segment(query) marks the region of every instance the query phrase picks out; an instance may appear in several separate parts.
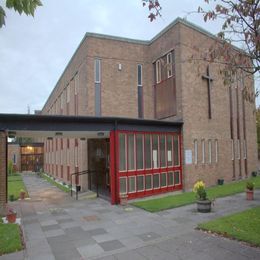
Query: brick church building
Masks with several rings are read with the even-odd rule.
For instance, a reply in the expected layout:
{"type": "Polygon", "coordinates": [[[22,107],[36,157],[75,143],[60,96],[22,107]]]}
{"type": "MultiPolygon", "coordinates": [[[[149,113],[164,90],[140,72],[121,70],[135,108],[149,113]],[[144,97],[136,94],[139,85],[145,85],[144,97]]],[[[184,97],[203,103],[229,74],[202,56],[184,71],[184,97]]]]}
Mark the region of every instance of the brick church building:
{"type": "Polygon", "coordinates": [[[138,118],[143,122],[147,120],[159,120],[176,122],[175,131],[133,128],[116,129],[113,136],[108,132],[103,131],[89,132],[86,138],[66,138],[59,136],[43,140],[45,149],[44,171],[69,184],[72,173],[88,169],[96,172],[92,178],[82,175],[78,181],[84,191],[98,185],[103,194],[109,197],[112,192],[116,197],[113,202],[117,202],[120,194],[127,194],[129,199],[182,189],[189,190],[198,179],[204,180],[208,186],[215,185],[218,179],[223,179],[227,182],[250,176],[257,166],[256,137],[256,128],[254,110],[256,105],[245,100],[241,94],[247,83],[254,92],[253,78],[247,77],[243,80],[237,80],[227,85],[223,83],[223,77],[220,73],[221,65],[208,63],[201,60],[190,62],[190,58],[206,51],[216,39],[213,35],[189,22],[178,18],[153,38],[148,41],[137,40],[93,33],[87,33],[72,57],[42,109],[42,115],[84,116],[123,118],[138,118]],[[117,153],[111,148],[111,142],[115,143],[117,153]],[[111,182],[116,183],[112,188],[111,182]],[[114,166],[110,166],[113,160],[114,166]]]}

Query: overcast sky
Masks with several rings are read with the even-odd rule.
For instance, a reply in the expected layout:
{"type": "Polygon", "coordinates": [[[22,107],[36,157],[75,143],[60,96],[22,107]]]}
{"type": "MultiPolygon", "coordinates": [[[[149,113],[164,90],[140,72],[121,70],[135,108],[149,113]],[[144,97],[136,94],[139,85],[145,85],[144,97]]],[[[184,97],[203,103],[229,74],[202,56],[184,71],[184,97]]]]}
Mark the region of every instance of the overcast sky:
{"type": "MultiPolygon", "coordinates": [[[[0,30],[0,113],[27,113],[28,104],[32,113],[36,109],[41,109],[55,85],[64,69],[86,32],[92,32],[145,40],[149,40],[175,19],[178,17],[185,18],[194,23],[215,34],[219,31],[219,26],[211,23],[205,23],[200,15],[187,15],[187,12],[194,11],[205,1],[201,0],[183,0],[179,1],[167,0],[160,0],[162,7],[162,17],[151,23],[147,18],[148,14],[147,8],[143,8],[141,0],[42,0],[43,6],[37,9],[34,18],[19,14],[13,11],[7,11],[6,26],[0,30]]],[[[5,1],[0,0],[2,6],[5,1]]]]}

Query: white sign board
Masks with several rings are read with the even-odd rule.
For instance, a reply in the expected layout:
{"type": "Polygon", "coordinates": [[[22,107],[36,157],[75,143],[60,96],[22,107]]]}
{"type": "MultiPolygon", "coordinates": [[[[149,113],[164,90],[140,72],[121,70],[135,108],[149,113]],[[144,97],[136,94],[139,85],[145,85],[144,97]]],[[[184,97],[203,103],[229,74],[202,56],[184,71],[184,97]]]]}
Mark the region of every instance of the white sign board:
{"type": "Polygon", "coordinates": [[[192,164],[192,150],[185,150],[185,164],[187,165],[188,164],[192,164]]]}

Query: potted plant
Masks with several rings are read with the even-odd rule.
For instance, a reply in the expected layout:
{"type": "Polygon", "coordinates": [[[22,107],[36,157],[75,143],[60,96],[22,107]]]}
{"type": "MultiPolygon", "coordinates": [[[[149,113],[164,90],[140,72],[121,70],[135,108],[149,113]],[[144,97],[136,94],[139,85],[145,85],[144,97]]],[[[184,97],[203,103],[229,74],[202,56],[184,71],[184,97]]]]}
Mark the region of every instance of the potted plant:
{"type": "Polygon", "coordinates": [[[120,197],[120,205],[122,206],[126,206],[128,203],[128,195],[125,193],[121,193],[119,197],[120,197]]]}
{"type": "Polygon", "coordinates": [[[14,223],[16,222],[16,218],[17,214],[15,210],[11,208],[8,208],[7,211],[6,218],[9,224],[10,223],[14,223]]]}
{"type": "Polygon", "coordinates": [[[193,190],[196,194],[197,200],[197,208],[198,212],[207,213],[211,211],[211,205],[212,201],[207,198],[207,195],[205,187],[205,183],[202,181],[197,181],[194,185],[193,190]]]}
{"type": "Polygon", "coordinates": [[[26,192],[22,189],[20,191],[20,199],[23,200],[25,199],[26,192]]]}
{"type": "Polygon", "coordinates": [[[249,180],[246,184],[246,194],[247,200],[253,200],[254,198],[254,183],[250,181],[249,180]]]}

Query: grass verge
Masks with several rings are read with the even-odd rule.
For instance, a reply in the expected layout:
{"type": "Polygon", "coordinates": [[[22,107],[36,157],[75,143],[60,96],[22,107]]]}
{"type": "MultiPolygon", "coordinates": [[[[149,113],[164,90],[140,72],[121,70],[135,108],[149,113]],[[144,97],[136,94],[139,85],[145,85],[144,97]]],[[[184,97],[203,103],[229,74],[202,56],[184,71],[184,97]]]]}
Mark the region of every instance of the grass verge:
{"type": "Polygon", "coordinates": [[[41,176],[50,183],[55,186],[61,190],[65,192],[70,192],[70,189],[69,188],[58,183],[48,176],[44,174],[41,175],[41,176]]]}
{"type": "Polygon", "coordinates": [[[256,246],[260,246],[260,206],[255,208],[238,213],[223,217],[204,223],[199,224],[198,227],[200,229],[213,232],[219,234],[223,236],[232,238],[240,241],[244,241],[252,245],[256,246]]]}
{"type": "Polygon", "coordinates": [[[23,245],[22,241],[20,228],[18,224],[0,224],[0,255],[14,252],[19,251],[23,249],[23,245]]]}
{"type": "MultiPolygon", "coordinates": [[[[156,212],[164,210],[178,207],[194,203],[196,202],[196,198],[194,192],[186,192],[181,194],[171,195],[165,197],[148,200],[146,200],[130,203],[137,207],[141,208],[150,212],[156,212]]],[[[253,181],[256,189],[260,189],[260,177],[256,177],[245,180],[238,181],[222,185],[211,187],[207,189],[207,192],[209,199],[213,199],[227,196],[243,192],[245,191],[246,181],[253,181]]]]}
{"type": "Polygon", "coordinates": [[[23,182],[22,176],[19,174],[15,174],[11,175],[8,175],[8,199],[10,199],[10,195],[13,195],[13,199],[16,200],[20,197],[20,192],[23,188],[24,191],[26,191],[26,197],[28,197],[28,194],[25,186],[23,182]]]}

